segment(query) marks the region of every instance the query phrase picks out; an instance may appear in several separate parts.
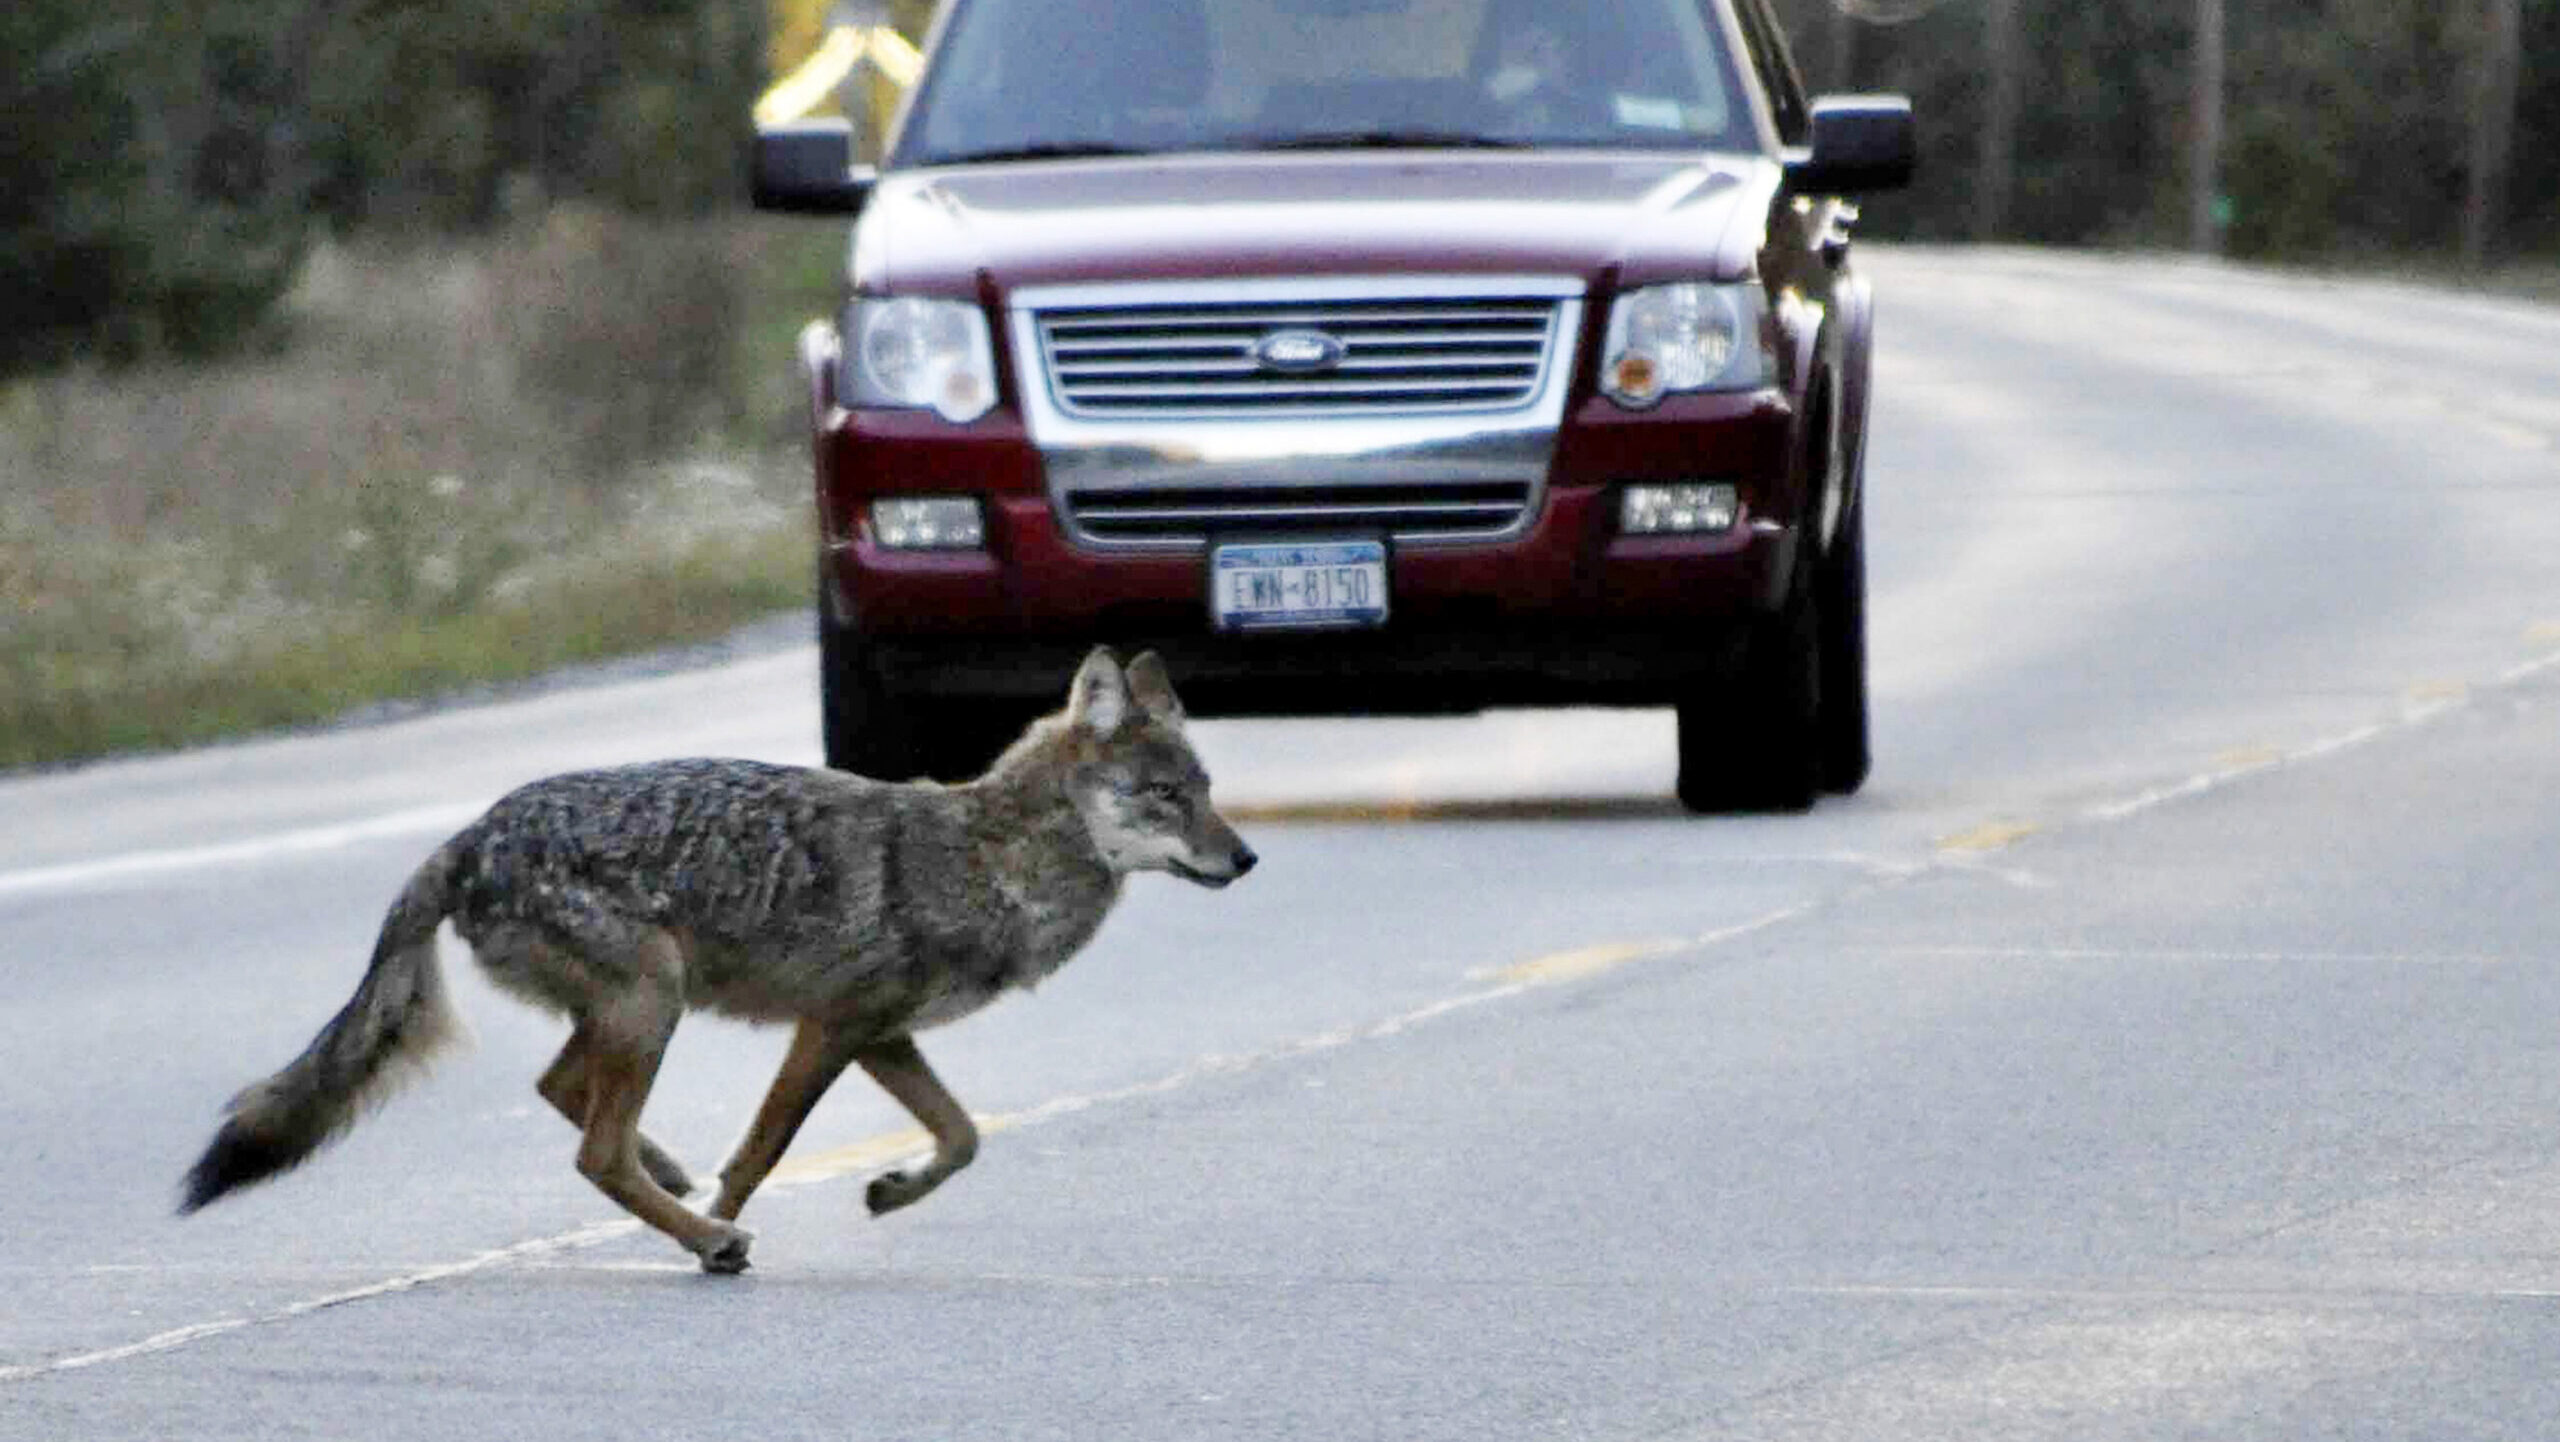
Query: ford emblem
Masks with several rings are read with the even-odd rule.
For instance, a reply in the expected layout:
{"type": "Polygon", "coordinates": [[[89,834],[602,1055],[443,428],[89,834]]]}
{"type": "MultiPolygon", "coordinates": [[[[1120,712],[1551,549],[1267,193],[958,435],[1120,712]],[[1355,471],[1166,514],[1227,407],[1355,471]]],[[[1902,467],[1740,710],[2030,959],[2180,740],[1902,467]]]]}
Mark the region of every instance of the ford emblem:
{"type": "Polygon", "coordinates": [[[1285,329],[1266,334],[1249,347],[1248,354],[1262,369],[1299,374],[1328,370],[1340,364],[1348,348],[1340,338],[1322,331],[1307,329],[1285,329]]]}

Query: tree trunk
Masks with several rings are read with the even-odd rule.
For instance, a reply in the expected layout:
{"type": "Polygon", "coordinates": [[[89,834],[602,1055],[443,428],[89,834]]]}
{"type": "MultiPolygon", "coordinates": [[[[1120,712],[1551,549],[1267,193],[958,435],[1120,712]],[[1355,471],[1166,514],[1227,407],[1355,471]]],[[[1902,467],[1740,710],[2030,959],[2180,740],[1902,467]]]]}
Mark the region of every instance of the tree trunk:
{"type": "Polygon", "coordinates": [[[2470,157],[2462,248],[2467,265],[2475,269],[2484,268],[2497,252],[2506,204],[2508,174],[2513,158],[2513,129],[2520,85],[2521,0],[2484,0],[2486,15],[2475,60],[2470,157]]]}
{"type": "Polygon", "coordinates": [[[2221,253],[2224,223],[2221,194],[2221,153],[2223,141],[2226,41],[2224,0],[2198,0],[2194,42],[2190,174],[2190,248],[2204,255],[2221,253]]]}
{"type": "Polygon", "coordinates": [[[1974,234],[1977,241],[1987,242],[2000,238],[2005,232],[2016,167],[2016,135],[2020,102],[2018,0],[1988,0],[1983,9],[1988,87],[1975,194],[1974,234]]]}

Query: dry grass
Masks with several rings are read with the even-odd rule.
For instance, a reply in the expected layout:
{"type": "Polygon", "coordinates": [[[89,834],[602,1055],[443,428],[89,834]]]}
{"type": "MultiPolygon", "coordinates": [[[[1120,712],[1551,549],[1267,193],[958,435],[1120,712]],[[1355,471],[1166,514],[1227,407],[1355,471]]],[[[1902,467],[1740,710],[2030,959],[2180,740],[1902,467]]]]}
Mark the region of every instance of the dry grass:
{"type": "Polygon", "coordinates": [[[741,338],[771,331],[767,311],[814,313],[823,295],[749,293],[740,277],[825,274],[801,258],[825,237],[730,226],[652,227],[564,211],[533,232],[469,255],[321,255],[294,296],[286,350],[224,365],[54,376],[0,391],[0,766],[67,760],[324,718],[364,703],[531,673],[563,662],[704,637],[805,599],[809,570],[805,460],[771,441],[791,392],[786,351],[744,357],[741,338]]]}

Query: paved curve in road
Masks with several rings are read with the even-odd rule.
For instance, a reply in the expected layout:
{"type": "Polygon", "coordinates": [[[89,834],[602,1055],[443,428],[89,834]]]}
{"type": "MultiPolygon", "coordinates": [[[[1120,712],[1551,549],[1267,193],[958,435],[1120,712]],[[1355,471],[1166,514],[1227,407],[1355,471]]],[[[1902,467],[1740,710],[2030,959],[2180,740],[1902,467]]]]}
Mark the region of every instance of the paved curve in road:
{"type": "MultiPolygon", "coordinates": [[[[179,1222],[173,1188],[230,1090],[286,1059],[353,988],[383,903],[428,845],[510,784],[564,766],[691,751],[812,760],[815,719],[806,646],[383,724],[0,782],[0,1316],[0,1438],[1724,1438],[2543,1437],[2560,1405],[2560,653],[2560,313],[2522,304],[2183,264],[1996,252],[1885,251],[1870,261],[1884,295],[1871,522],[1879,773],[1865,794],[1800,818],[1688,820],[1670,805],[1670,720],[1661,713],[1503,714],[1461,721],[1203,723],[1201,745],[1266,866],[1225,894],[1143,879],[1087,956],[1043,988],[929,1040],[940,1070],[988,1122],[979,1164],[924,1205],[877,1223],[860,1215],[860,1178],[915,1147],[902,1116],[856,1080],[829,1099],[755,1207],[756,1271],[720,1280],[620,1219],[571,1171],[572,1138],[529,1089],[559,1030],[451,967],[478,1041],[304,1172],[179,1222]]],[[[744,1125],[781,1038],[704,1020],[683,1030],[650,1111],[652,1132],[705,1169],[744,1125]]]]}

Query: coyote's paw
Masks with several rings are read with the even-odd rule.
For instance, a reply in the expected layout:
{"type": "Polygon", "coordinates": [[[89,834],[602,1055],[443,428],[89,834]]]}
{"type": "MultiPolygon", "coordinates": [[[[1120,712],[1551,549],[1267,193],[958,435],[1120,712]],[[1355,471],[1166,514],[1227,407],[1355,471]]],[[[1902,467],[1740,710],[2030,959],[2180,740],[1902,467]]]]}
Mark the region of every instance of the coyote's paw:
{"type": "Polygon", "coordinates": [[[865,1202],[868,1211],[875,1217],[911,1204],[930,1192],[938,1182],[922,1180],[915,1174],[904,1171],[892,1171],[873,1178],[866,1187],[865,1202]]]}
{"type": "Polygon", "coordinates": [[[714,1231],[693,1247],[705,1272],[718,1275],[735,1275],[749,1269],[749,1250],[754,1234],[724,1223],[714,1223],[714,1231]]]}

